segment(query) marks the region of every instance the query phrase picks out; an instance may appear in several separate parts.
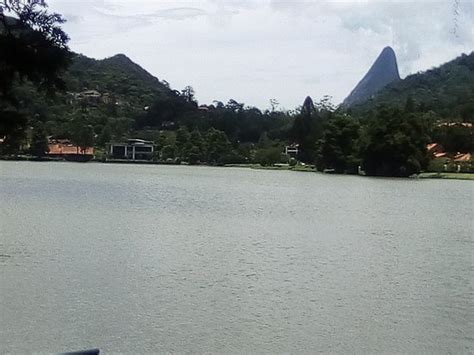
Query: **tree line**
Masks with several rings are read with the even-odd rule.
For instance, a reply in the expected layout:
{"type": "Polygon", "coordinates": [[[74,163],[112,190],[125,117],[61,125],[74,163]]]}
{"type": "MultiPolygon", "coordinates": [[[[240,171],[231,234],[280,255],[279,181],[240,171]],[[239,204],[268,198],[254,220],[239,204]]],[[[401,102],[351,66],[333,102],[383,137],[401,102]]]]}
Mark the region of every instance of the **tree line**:
{"type": "MultiPolygon", "coordinates": [[[[434,141],[443,144],[448,151],[473,152],[473,126],[440,124],[446,119],[444,110],[433,104],[434,110],[430,110],[417,88],[415,98],[410,96],[379,103],[371,102],[363,108],[347,109],[335,107],[327,96],[315,103],[308,97],[300,107],[292,111],[279,110],[276,100],[271,100],[271,108],[263,111],[232,99],[226,103],[215,101],[209,105],[198,105],[193,89],[189,86],[180,91],[170,89],[166,82],[156,79],[122,55],[115,56],[103,62],[91,60],[71,53],[67,47],[68,37],[60,28],[63,18],[57,14],[47,14],[45,2],[21,2],[9,0],[0,13],[0,73],[2,78],[0,90],[0,151],[1,155],[24,153],[40,156],[47,152],[48,136],[67,138],[80,147],[94,146],[102,150],[108,142],[134,138],[150,139],[156,142],[155,160],[166,162],[186,162],[192,164],[230,164],[253,163],[268,165],[279,163],[297,164],[314,164],[318,170],[350,174],[362,171],[369,175],[392,176],[409,176],[427,168],[430,158],[426,150],[426,144],[434,141]],[[93,87],[111,93],[92,99],[82,99],[68,91],[67,85],[77,91],[82,87],[93,87]],[[285,145],[298,144],[298,155],[294,157],[283,154],[285,145]],[[6,11],[16,14],[15,18],[5,16],[6,11]]],[[[455,96],[460,105],[455,118],[465,122],[473,122],[469,94],[471,86],[458,87],[455,96]]],[[[454,77],[472,75],[472,55],[463,57],[455,63],[463,68],[449,71],[455,73],[454,77]]],[[[423,77],[417,76],[409,80],[423,83],[423,77]]],[[[443,88],[443,101],[449,101],[443,88]]],[[[428,81],[433,83],[432,72],[428,81]]]]}

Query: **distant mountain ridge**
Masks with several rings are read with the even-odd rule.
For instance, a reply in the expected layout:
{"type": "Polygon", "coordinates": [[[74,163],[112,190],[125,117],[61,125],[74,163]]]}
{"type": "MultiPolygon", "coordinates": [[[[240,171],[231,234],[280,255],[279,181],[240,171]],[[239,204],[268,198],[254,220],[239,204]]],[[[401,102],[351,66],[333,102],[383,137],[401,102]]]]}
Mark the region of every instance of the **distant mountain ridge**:
{"type": "Polygon", "coordinates": [[[415,110],[421,112],[432,112],[439,116],[450,120],[455,119],[461,119],[465,121],[474,122],[474,51],[469,54],[464,54],[435,68],[422,72],[410,75],[403,79],[389,84],[363,103],[357,104],[349,107],[354,114],[365,116],[379,105],[396,106],[403,108],[409,98],[414,102],[415,110]]]}
{"type": "Polygon", "coordinates": [[[400,77],[395,52],[391,47],[385,47],[380,54],[364,77],[362,79],[351,92],[348,97],[344,100],[342,105],[348,107],[362,103],[374,95],[389,84],[400,80],[400,77]]]}

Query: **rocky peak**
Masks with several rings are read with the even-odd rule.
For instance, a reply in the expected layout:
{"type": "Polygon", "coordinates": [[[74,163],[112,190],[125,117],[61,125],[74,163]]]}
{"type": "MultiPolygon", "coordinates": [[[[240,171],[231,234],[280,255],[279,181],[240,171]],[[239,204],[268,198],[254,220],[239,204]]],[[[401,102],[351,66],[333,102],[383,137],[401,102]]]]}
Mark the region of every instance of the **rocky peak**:
{"type": "Polygon", "coordinates": [[[304,113],[311,114],[314,110],[315,109],[313,101],[311,97],[309,96],[307,96],[304,101],[303,103],[302,110],[304,113]]]}
{"type": "Polygon", "coordinates": [[[361,103],[369,99],[379,91],[392,82],[400,80],[395,52],[391,47],[385,47],[375,61],[367,73],[351,92],[348,97],[344,100],[343,104],[345,107],[361,103]]]}

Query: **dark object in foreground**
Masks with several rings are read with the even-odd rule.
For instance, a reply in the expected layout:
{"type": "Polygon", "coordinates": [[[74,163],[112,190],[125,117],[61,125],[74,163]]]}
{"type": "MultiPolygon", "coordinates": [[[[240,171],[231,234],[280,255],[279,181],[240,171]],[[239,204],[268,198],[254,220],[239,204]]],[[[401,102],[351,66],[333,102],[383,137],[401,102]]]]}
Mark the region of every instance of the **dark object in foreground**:
{"type": "Polygon", "coordinates": [[[98,355],[100,351],[99,349],[90,349],[89,350],[77,351],[73,352],[69,352],[58,354],[61,355],[98,355]]]}

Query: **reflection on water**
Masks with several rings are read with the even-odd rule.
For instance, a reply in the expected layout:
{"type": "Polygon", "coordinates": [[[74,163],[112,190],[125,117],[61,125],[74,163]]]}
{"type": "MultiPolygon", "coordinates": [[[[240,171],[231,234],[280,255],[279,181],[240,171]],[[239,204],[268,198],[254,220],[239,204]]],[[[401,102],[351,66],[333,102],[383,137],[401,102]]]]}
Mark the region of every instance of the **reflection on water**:
{"type": "Polygon", "coordinates": [[[303,173],[221,168],[98,164],[0,162],[0,288],[0,352],[58,351],[96,347],[106,352],[306,352],[468,352],[473,350],[472,276],[473,184],[467,181],[376,179],[303,173]]]}

